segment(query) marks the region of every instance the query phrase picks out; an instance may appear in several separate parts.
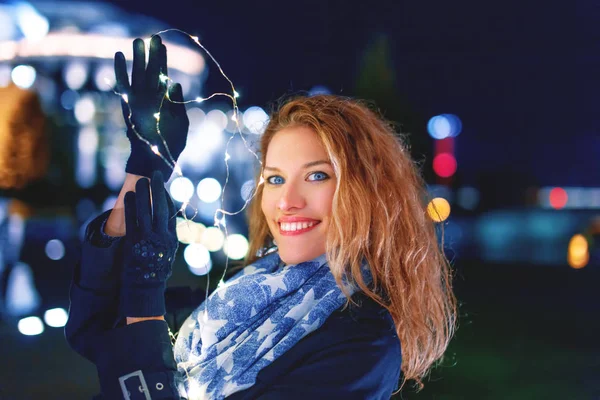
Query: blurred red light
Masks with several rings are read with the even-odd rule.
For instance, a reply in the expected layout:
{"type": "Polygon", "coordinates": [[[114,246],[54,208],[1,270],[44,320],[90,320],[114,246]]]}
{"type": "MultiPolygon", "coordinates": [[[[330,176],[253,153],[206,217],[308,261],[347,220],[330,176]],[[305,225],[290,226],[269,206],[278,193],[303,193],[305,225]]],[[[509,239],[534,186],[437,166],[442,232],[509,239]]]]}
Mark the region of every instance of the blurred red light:
{"type": "Polygon", "coordinates": [[[567,203],[568,197],[567,192],[562,188],[553,188],[550,192],[549,197],[550,205],[555,209],[560,209],[564,208],[567,203]]]}
{"type": "Polygon", "coordinates": [[[433,168],[435,173],[439,176],[443,178],[452,177],[450,176],[454,175],[457,169],[457,163],[455,158],[453,155],[446,153],[441,153],[434,157],[433,162],[433,168]]]}

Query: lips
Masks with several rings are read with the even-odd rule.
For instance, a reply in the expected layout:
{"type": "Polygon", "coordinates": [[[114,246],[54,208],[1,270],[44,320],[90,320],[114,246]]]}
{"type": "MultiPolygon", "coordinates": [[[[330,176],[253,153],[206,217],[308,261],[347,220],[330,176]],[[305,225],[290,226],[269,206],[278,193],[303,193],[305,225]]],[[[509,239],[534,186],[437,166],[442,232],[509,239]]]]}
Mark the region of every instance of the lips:
{"type": "Polygon", "coordinates": [[[279,233],[284,236],[292,236],[302,234],[313,230],[316,226],[320,224],[320,221],[305,218],[293,217],[287,218],[281,218],[278,222],[279,233]]]}

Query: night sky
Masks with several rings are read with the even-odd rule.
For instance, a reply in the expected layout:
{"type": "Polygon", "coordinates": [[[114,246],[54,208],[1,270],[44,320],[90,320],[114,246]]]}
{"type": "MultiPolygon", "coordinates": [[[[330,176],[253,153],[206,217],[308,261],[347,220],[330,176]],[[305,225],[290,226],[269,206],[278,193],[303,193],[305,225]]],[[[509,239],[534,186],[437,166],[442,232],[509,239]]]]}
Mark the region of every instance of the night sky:
{"type": "MultiPolygon", "coordinates": [[[[243,95],[240,104],[242,108],[257,105],[265,106],[287,93],[308,90],[315,85],[325,85],[335,93],[354,96],[357,78],[365,61],[365,52],[380,38],[385,38],[390,52],[396,91],[424,121],[438,113],[454,113],[463,120],[463,131],[455,143],[461,183],[478,184],[484,177],[508,185],[518,175],[524,186],[547,185],[598,186],[600,171],[596,162],[600,149],[600,136],[596,127],[595,99],[598,87],[598,8],[589,1],[580,3],[552,0],[543,2],[427,1],[259,1],[201,1],[172,0],[168,2],[114,1],[120,7],[154,17],[198,36],[220,62],[243,95]]],[[[210,92],[222,84],[213,67],[205,88],[210,92]]],[[[426,135],[424,126],[420,126],[415,135],[426,135]]]]}

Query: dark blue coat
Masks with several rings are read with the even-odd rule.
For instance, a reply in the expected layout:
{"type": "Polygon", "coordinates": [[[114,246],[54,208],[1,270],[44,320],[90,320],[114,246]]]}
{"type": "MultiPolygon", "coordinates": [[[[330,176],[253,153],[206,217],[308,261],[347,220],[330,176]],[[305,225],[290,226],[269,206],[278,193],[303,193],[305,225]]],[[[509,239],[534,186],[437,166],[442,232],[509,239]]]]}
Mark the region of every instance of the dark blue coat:
{"type": "MultiPolygon", "coordinates": [[[[169,288],[166,294],[167,312],[166,321],[147,321],[126,325],[117,317],[118,292],[116,288],[120,241],[104,242],[98,238],[101,223],[106,218],[105,214],[89,224],[82,248],[81,260],[76,267],[70,293],[71,306],[65,331],[67,340],[73,349],[96,365],[102,393],[98,399],[128,399],[124,393],[129,393],[131,399],[180,399],[175,384],[177,369],[173,356],[169,327],[174,333],[205,295],[186,288],[169,288]]],[[[304,338],[288,351],[259,372],[255,385],[232,395],[227,399],[389,399],[400,379],[401,354],[400,344],[389,312],[360,292],[352,297],[360,306],[351,305],[334,312],[321,327],[304,338]]]]}

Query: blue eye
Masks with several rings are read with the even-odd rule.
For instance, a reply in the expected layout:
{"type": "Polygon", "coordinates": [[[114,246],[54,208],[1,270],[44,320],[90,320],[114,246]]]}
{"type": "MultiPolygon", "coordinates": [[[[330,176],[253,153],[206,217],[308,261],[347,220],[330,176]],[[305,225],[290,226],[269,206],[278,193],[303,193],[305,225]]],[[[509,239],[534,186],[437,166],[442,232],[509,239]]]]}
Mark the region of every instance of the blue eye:
{"type": "Polygon", "coordinates": [[[284,183],[284,179],[280,176],[275,175],[267,178],[266,180],[269,184],[278,185],[282,184],[284,183]]]}
{"type": "Polygon", "coordinates": [[[309,181],[322,181],[328,179],[329,177],[326,173],[322,172],[313,172],[315,173],[311,173],[308,178],[309,181]]]}

